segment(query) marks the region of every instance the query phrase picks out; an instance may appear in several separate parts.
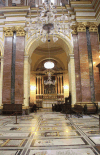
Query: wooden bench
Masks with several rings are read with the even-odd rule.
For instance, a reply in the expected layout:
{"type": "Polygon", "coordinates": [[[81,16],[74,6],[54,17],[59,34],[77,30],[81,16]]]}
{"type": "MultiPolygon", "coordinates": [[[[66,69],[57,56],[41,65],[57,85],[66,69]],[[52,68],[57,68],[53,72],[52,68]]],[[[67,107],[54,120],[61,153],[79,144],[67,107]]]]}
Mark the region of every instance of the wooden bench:
{"type": "Polygon", "coordinates": [[[83,111],[83,107],[80,105],[75,104],[74,107],[73,109],[72,107],[72,113],[73,111],[76,115],[77,113],[77,116],[82,117],[83,111]]]}
{"type": "Polygon", "coordinates": [[[17,112],[18,114],[22,114],[22,104],[3,104],[3,113],[9,114],[7,113],[13,113],[17,112]]]}
{"type": "Polygon", "coordinates": [[[96,104],[92,103],[93,104],[86,104],[84,107],[84,113],[87,114],[94,114],[98,112],[98,106],[96,104]]]}

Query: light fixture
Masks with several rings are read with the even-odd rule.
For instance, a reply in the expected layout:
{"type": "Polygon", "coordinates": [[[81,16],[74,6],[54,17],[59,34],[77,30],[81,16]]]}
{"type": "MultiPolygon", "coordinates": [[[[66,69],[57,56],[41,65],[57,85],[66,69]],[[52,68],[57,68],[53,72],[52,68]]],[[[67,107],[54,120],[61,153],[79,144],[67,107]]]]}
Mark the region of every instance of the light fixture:
{"type": "Polygon", "coordinates": [[[48,61],[44,63],[44,67],[47,69],[51,69],[54,68],[54,63],[50,61],[48,61]]]}
{"type": "Polygon", "coordinates": [[[62,86],[65,88],[63,89],[68,89],[69,88],[68,85],[62,86]]]}
{"type": "Polygon", "coordinates": [[[30,88],[32,92],[33,91],[36,89],[36,86],[32,86],[31,84],[30,88]]]}
{"type": "Polygon", "coordinates": [[[57,34],[62,33],[64,37],[70,33],[72,31],[70,27],[71,27],[72,24],[70,14],[68,13],[69,14],[64,14],[63,12],[62,3],[60,3],[61,8],[62,10],[61,14],[62,14],[59,18],[59,15],[57,18],[57,12],[56,7],[52,2],[52,0],[44,0],[44,2],[42,6],[43,7],[38,7],[40,6],[36,5],[37,9],[37,17],[33,18],[31,16],[31,7],[29,10],[30,14],[30,18],[29,20],[27,19],[24,30],[27,31],[30,36],[37,38],[39,37],[40,38],[42,42],[46,42],[47,39],[49,43],[51,41],[47,38],[49,38],[51,34],[52,35],[54,43],[55,42],[58,40],[57,35],[57,34]]]}

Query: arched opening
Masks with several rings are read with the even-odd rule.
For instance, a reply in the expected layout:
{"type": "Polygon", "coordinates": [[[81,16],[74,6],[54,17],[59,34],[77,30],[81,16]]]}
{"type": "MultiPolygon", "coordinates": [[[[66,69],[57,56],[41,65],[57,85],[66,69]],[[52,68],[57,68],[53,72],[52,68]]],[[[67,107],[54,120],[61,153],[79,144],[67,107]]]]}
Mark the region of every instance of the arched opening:
{"type": "MultiPolygon", "coordinates": [[[[70,61],[70,55],[73,55],[73,47],[71,37],[70,40],[67,36],[65,39],[62,35],[58,35],[58,41],[54,43],[51,35],[50,40],[50,42],[46,41],[44,44],[41,40],[37,39],[29,39],[27,42],[26,48],[25,51],[26,57],[31,59],[31,63],[28,63],[28,68],[25,67],[25,62],[23,67],[27,69],[27,71],[24,69],[24,83],[28,80],[26,85],[24,84],[24,97],[26,95],[25,92],[29,94],[27,94],[27,100],[27,102],[29,97],[31,105],[33,102],[44,108],[50,108],[52,107],[52,103],[63,102],[65,101],[65,97],[68,97],[69,95],[69,91],[72,91],[72,86],[74,89],[75,85],[75,79],[73,83],[71,78],[72,76],[72,72],[75,74],[74,72],[70,71],[72,67],[73,62],[70,61]],[[55,66],[53,69],[47,69],[44,67],[44,63],[48,61],[54,62],[55,66]],[[45,85],[45,81],[49,80],[48,79],[48,71],[51,77],[51,81],[54,81],[55,83],[54,85],[52,84],[45,85]],[[26,92],[26,86],[28,89],[28,91],[26,92]],[[27,79],[25,78],[26,75],[27,75],[27,79]],[[25,75],[26,71],[28,73],[26,74],[25,75]],[[71,63],[71,67],[69,64],[71,63]],[[51,98],[52,95],[52,100],[51,98]],[[51,99],[51,103],[50,101],[51,99]]],[[[26,106],[26,102],[24,99],[24,103],[26,106]]],[[[73,78],[74,80],[75,76],[74,74],[73,78]]],[[[71,93],[73,94],[74,91],[75,94],[75,90],[71,93]]],[[[73,64],[73,68],[74,70],[74,66],[73,64]]]]}

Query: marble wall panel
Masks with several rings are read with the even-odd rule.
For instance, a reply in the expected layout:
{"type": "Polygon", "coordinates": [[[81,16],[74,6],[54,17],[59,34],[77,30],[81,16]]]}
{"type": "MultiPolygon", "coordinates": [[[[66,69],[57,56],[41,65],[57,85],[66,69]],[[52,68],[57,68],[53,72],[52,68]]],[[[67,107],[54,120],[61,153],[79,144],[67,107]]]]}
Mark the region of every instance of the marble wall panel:
{"type": "Polygon", "coordinates": [[[3,103],[11,103],[11,71],[12,57],[12,41],[13,41],[12,37],[5,37],[4,53],[4,59],[3,74],[3,95],[2,93],[3,97],[3,103]]]}
{"type": "Polygon", "coordinates": [[[23,82],[24,68],[24,37],[16,37],[16,55],[15,70],[15,104],[23,104],[23,89],[24,87],[23,82]]]}
{"type": "Polygon", "coordinates": [[[87,48],[87,44],[86,33],[84,32],[79,32],[78,35],[79,50],[80,60],[80,68],[81,80],[81,84],[82,98],[82,102],[91,102],[91,97],[90,84],[89,69],[88,54],[87,48]]]}
{"type": "Polygon", "coordinates": [[[74,51],[75,67],[75,72],[76,86],[76,102],[81,102],[82,100],[81,84],[81,80],[80,69],[80,63],[79,50],[78,39],[77,35],[73,35],[73,39],[74,47],[73,51],[74,51]]]}
{"type": "Polygon", "coordinates": [[[91,48],[92,52],[93,64],[94,80],[95,92],[95,99],[96,101],[100,101],[100,78],[99,69],[100,68],[96,67],[100,62],[100,58],[99,57],[100,53],[97,51],[99,51],[99,47],[98,34],[94,32],[91,32],[90,34],[91,48]]]}

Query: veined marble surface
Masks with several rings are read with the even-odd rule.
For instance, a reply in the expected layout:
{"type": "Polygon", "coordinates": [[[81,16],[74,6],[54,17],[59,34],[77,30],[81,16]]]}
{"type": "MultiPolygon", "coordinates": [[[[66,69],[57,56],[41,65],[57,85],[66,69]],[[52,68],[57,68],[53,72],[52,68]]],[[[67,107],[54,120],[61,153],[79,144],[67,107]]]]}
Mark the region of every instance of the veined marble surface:
{"type": "Polygon", "coordinates": [[[95,149],[95,146],[100,144],[99,123],[99,121],[97,117],[92,116],[88,115],[84,115],[83,118],[77,118],[74,114],[70,117],[66,117],[66,115],[58,112],[51,112],[49,109],[47,110],[42,109],[42,110],[37,111],[37,113],[32,113],[28,115],[18,116],[18,124],[15,124],[15,116],[7,117],[7,119],[6,120],[6,116],[1,116],[0,119],[0,155],[99,155],[99,153],[97,149],[95,149]]]}

